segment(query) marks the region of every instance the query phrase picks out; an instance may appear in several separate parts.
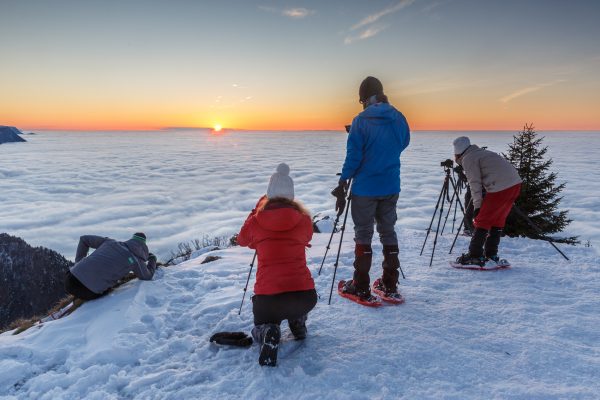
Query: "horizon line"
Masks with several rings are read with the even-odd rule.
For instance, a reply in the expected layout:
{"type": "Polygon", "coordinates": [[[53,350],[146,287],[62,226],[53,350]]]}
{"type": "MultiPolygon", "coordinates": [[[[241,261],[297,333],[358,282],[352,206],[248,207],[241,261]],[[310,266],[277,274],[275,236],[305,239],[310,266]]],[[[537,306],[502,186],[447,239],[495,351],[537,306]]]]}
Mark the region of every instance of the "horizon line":
{"type": "MultiPolygon", "coordinates": [[[[77,132],[165,132],[179,130],[202,130],[213,131],[213,127],[187,127],[182,127],[139,128],[110,128],[106,129],[66,128],[17,128],[23,131],[54,131],[77,132]]],[[[224,133],[236,131],[239,132],[255,132],[259,131],[266,132],[344,132],[344,128],[336,129],[259,129],[237,128],[224,128],[218,133],[224,133]]],[[[445,129],[441,128],[429,129],[418,128],[420,129],[410,129],[414,132],[505,132],[520,131],[521,128],[500,129],[484,128],[479,129],[475,128],[462,129],[458,128],[445,129]]],[[[600,132],[600,128],[593,129],[571,128],[554,128],[550,129],[536,129],[536,131],[541,132],[574,131],[581,132],[600,132]]]]}

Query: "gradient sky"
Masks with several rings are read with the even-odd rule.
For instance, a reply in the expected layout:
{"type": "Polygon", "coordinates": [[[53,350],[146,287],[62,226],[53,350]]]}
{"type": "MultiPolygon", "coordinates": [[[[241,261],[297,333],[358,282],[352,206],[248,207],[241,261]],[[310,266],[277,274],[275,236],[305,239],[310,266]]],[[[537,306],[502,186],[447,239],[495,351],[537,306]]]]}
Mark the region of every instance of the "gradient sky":
{"type": "Polygon", "coordinates": [[[600,0],[497,0],[243,1],[126,1],[0,0],[0,123],[30,129],[150,129],[174,126],[201,127],[218,123],[227,128],[264,129],[339,129],[361,110],[357,95],[359,83],[367,74],[379,77],[391,102],[407,116],[412,129],[518,129],[530,121],[539,129],[600,129],[600,0]]]}

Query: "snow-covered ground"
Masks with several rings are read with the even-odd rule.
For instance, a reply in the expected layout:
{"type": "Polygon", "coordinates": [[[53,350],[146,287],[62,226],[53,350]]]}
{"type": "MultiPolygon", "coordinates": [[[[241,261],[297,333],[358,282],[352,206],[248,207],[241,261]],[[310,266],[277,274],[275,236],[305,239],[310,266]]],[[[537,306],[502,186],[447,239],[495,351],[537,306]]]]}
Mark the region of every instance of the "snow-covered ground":
{"type": "MultiPolygon", "coordinates": [[[[572,259],[566,262],[546,242],[504,238],[500,252],[514,263],[511,270],[488,272],[454,270],[448,266],[451,234],[441,236],[432,268],[428,268],[431,239],[422,258],[418,256],[443,178],[439,162],[450,156],[453,133],[414,133],[411,147],[403,156],[403,190],[398,210],[401,263],[407,278],[400,283],[406,304],[370,310],[335,295],[327,306],[335,255],[332,249],[320,277],[316,274],[330,234],[316,234],[307,256],[321,299],[308,319],[309,337],[302,343],[290,341],[285,327],[278,368],[261,368],[257,362],[257,349],[227,349],[210,344],[207,339],[216,331],[249,331],[253,321],[248,296],[241,315],[237,314],[253,251],[239,247],[211,252],[183,264],[159,270],[152,282],[132,281],[102,299],[87,303],[72,315],[18,335],[0,334],[0,399],[190,399],[267,398],[348,399],[421,398],[597,399],[600,392],[600,258],[595,247],[560,246],[572,259]],[[215,262],[199,264],[209,254],[223,257],[215,262]]],[[[176,135],[152,133],[141,139],[133,134],[39,134],[26,146],[1,146],[0,173],[3,185],[0,229],[71,254],[81,233],[96,233],[125,238],[140,226],[150,235],[150,245],[167,250],[171,244],[203,234],[234,233],[265,187],[276,163],[289,161],[296,184],[296,195],[315,212],[331,210],[333,202],[329,195],[342,160],[345,135],[338,133],[236,133],[218,137],[182,131],[176,135]]],[[[588,173],[600,148],[600,135],[581,133],[552,133],[545,135],[560,178],[568,181],[563,206],[572,210],[573,223],[568,232],[598,243],[600,207],[598,174],[588,173]]],[[[497,151],[505,150],[511,134],[472,133],[473,141],[497,151]]],[[[351,223],[343,245],[337,279],[347,279],[352,273],[351,223]]],[[[381,245],[376,245],[371,277],[381,274],[381,245]]],[[[467,246],[467,238],[460,237],[455,254],[467,246]]]]}
{"type": "MultiPolygon", "coordinates": [[[[224,348],[209,343],[208,338],[216,331],[249,331],[252,326],[251,306],[248,296],[240,317],[238,309],[253,252],[237,247],[210,253],[224,257],[220,260],[200,265],[206,255],[177,266],[159,270],[153,282],[133,281],[104,298],[85,304],[70,316],[16,336],[0,335],[0,398],[57,399],[235,399],[239,398],[334,399],[481,399],[485,398],[534,399],[597,399],[600,392],[600,334],[599,257],[587,247],[567,248],[572,262],[563,261],[545,242],[511,239],[503,241],[504,254],[510,255],[515,266],[510,270],[492,272],[461,271],[450,268],[447,263],[450,235],[443,235],[433,267],[427,267],[428,257],[417,257],[425,233],[409,229],[400,229],[402,267],[408,279],[401,281],[401,289],[407,300],[405,305],[368,309],[333,294],[332,305],[326,305],[332,277],[334,253],[329,258],[320,277],[316,274],[329,234],[316,234],[307,256],[321,297],[308,322],[309,336],[302,344],[291,340],[285,322],[278,368],[259,367],[257,346],[248,349],[224,348]]],[[[345,240],[337,278],[347,279],[351,274],[352,240],[345,240]]],[[[380,245],[376,247],[372,277],[381,274],[380,245]]],[[[460,237],[459,246],[466,247],[466,238],[460,237]]]]}
{"type": "MultiPolygon", "coordinates": [[[[334,186],[344,157],[346,134],[341,132],[233,132],[215,136],[205,131],[179,131],[162,132],[42,132],[28,137],[29,143],[7,144],[0,147],[0,231],[20,236],[33,245],[45,245],[73,259],[79,235],[96,234],[125,239],[138,229],[147,233],[152,250],[163,258],[181,242],[208,235],[227,235],[235,233],[258,197],[265,192],[269,177],[280,161],[290,163],[298,197],[315,213],[333,208],[333,200],[329,193],[334,186]]],[[[600,174],[593,173],[600,148],[600,134],[579,132],[545,132],[549,153],[554,159],[560,182],[567,181],[562,207],[569,209],[574,220],[567,231],[600,247],[600,174]]],[[[426,228],[443,180],[440,162],[452,156],[451,140],[464,132],[413,132],[411,145],[402,155],[402,192],[399,203],[399,227],[415,229],[426,228]]],[[[468,132],[474,142],[496,151],[506,151],[513,132],[468,132]]]]}

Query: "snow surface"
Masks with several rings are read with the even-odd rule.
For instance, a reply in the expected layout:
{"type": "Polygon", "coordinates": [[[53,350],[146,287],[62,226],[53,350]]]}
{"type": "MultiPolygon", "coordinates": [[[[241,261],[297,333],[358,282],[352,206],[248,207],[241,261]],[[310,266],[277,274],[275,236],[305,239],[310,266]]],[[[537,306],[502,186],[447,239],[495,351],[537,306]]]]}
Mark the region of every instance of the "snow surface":
{"type": "MultiPolygon", "coordinates": [[[[253,251],[241,248],[196,253],[197,258],[167,269],[159,269],[152,282],[132,281],[101,299],[87,303],[70,316],[16,336],[0,334],[0,399],[223,399],[236,398],[427,399],[598,399],[600,391],[600,259],[595,247],[560,246],[572,259],[567,263],[546,242],[523,239],[503,239],[500,255],[512,261],[513,269],[501,271],[458,271],[448,266],[451,233],[441,236],[432,268],[428,268],[432,237],[422,258],[418,256],[443,178],[439,162],[450,156],[453,133],[416,133],[402,160],[403,191],[399,201],[397,230],[400,241],[402,267],[407,277],[400,285],[407,304],[372,310],[333,294],[332,305],[327,304],[339,234],[336,234],[321,277],[317,273],[330,233],[316,234],[306,254],[321,298],[308,320],[309,337],[303,342],[291,341],[285,322],[278,368],[260,368],[257,349],[227,349],[207,342],[214,331],[249,331],[253,324],[249,295],[241,315],[237,314],[253,251]],[[223,257],[215,262],[200,264],[210,254],[223,257]]],[[[332,213],[333,199],[329,194],[343,159],[344,133],[235,133],[219,137],[196,132],[169,133],[43,133],[32,138],[29,146],[0,147],[1,204],[0,229],[73,256],[79,234],[95,233],[124,238],[139,228],[148,232],[151,246],[166,251],[181,241],[207,234],[234,234],[257,199],[264,192],[271,172],[281,160],[290,163],[298,197],[315,212],[332,213]]],[[[575,220],[568,233],[581,235],[595,246],[600,238],[599,175],[587,173],[600,149],[600,135],[589,133],[548,133],[546,141],[560,178],[568,181],[563,203],[575,220]]],[[[497,151],[505,150],[512,134],[469,133],[473,141],[497,151]]],[[[353,250],[351,222],[342,249],[337,279],[350,278],[353,250]]],[[[381,275],[381,246],[375,243],[372,279],[381,275]]],[[[468,239],[460,236],[455,254],[467,246],[468,239]]]]}
{"type": "MultiPolygon", "coordinates": [[[[79,236],[93,233],[126,240],[133,232],[143,231],[148,235],[150,249],[165,260],[178,243],[207,235],[230,235],[236,232],[258,197],[264,193],[270,176],[279,162],[284,161],[290,165],[297,195],[314,214],[330,211],[334,204],[330,192],[335,185],[344,158],[346,134],[341,132],[231,132],[215,136],[205,131],[176,130],[161,132],[42,132],[30,137],[28,146],[0,146],[0,231],[23,237],[29,244],[47,246],[73,260],[79,236]]],[[[584,244],[589,240],[594,250],[600,246],[600,174],[590,173],[600,152],[600,134],[596,132],[543,132],[560,182],[567,181],[562,207],[570,210],[574,220],[565,234],[580,235],[584,244]]],[[[452,139],[466,132],[413,132],[410,146],[402,155],[402,192],[398,205],[399,227],[420,230],[427,226],[444,177],[439,162],[452,156],[452,139]]],[[[467,132],[473,142],[496,151],[506,151],[514,132],[467,132]]]]}
{"type": "MultiPolygon", "coordinates": [[[[321,298],[308,319],[309,337],[303,342],[292,341],[286,323],[282,323],[284,342],[280,348],[278,368],[259,367],[257,345],[247,349],[220,347],[207,340],[216,331],[247,331],[253,326],[251,303],[247,297],[240,317],[238,310],[253,251],[238,247],[206,253],[193,260],[158,271],[153,282],[131,281],[104,298],[87,303],[68,317],[16,335],[0,334],[0,399],[240,399],[325,399],[474,399],[491,398],[514,399],[597,399],[600,392],[600,334],[599,257],[587,247],[567,247],[572,262],[563,261],[547,243],[525,239],[504,239],[502,252],[513,260],[513,269],[501,271],[459,271],[449,267],[447,253],[452,235],[442,235],[433,267],[427,267],[429,256],[418,257],[424,231],[399,228],[402,267],[408,278],[400,283],[406,304],[372,309],[353,303],[334,294],[331,305],[327,305],[335,254],[331,252],[320,277],[316,274],[329,234],[317,234],[306,254],[321,298]],[[200,265],[207,255],[218,255],[224,258],[200,265]]],[[[344,241],[337,280],[351,277],[353,248],[350,238],[344,241]]],[[[374,245],[373,279],[381,274],[381,245],[374,245]]],[[[459,237],[459,248],[466,248],[467,238],[459,237]]]]}

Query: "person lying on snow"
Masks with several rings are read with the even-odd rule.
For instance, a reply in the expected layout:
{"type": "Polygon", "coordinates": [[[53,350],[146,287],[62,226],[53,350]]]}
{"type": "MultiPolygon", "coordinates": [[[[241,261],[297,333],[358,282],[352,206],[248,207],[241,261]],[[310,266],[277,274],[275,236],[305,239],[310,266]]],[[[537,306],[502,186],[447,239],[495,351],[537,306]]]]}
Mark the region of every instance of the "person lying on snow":
{"type": "Polygon", "coordinates": [[[468,252],[457,258],[456,262],[465,265],[475,265],[484,266],[486,261],[499,262],[498,249],[502,232],[505,225],[506,219],[520,193],[522,181],[513,165],[497,153],[480,148],[476,145],[471,145],[469,138],[463,136],[455,139],[453,143],[456,162],[463,167],[470,187],[474,212],[473,224],[475,229],[473,233],[468,252]],[[481,194],[485,189],[486,195],[481,194]]]}
{"type": "Polygon", "coordinates": [[[80,237],[75,260],[75,264],[67,273],[65,281],[65,290],[76,298],[84,300],[92,300],[100,297],[107,293],[119,280],[123,278],[131,271],[141,280],[151,280],[156,270],[156,256],[149,252],[146,242],[146,235],[142,233],[135,233],[132,238],[124,242],[119,242],[111,238],[92,235],[85,235],[80,237]],[[88,252],[90,248],[97,249],[88,256],[88,252]]]}
{"type": "Polygon", "coordinates": [[[277,353],[281,335],[280,324],[283,319],[288,320],[289,327],[296,340],[302,340],[307,336],[306,322],[308,312],[314,308],[318,300],[313,279],[306,263],[305,248],[310,247],[313,231],[310,214],[300,203],[294,200],[294,187],[288,164],[282,163],[277,168],[277,172],[271,176],[266,196],[262,197],[248,216],[237,237],[238,244],[257,250],[258,265],[252,300],[253,304],[254,324],[252,335],[260,347],[259,365],[275,366],[277,361],[277,353]]]}

